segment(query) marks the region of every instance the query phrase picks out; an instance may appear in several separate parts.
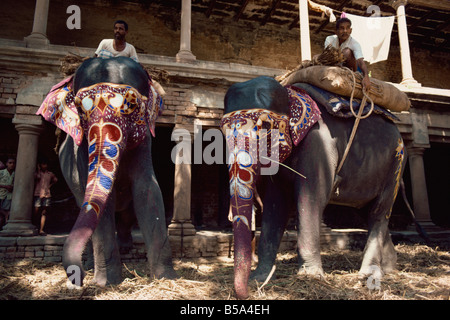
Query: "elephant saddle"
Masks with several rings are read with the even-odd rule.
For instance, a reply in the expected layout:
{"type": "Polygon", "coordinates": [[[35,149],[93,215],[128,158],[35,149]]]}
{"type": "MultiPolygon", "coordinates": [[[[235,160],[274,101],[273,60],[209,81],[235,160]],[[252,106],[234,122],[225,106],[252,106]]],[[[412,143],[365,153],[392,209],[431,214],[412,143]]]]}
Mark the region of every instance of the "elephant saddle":
{"type": "Polygon", "coordinates": [[[48,121],[52,123],[71,136],[77,145],[81,144],[84,133],[87,129],[84,124],[89,117],[95,117],[98,112],[110,112],[119,122],[122,115],[126,115],[131,117],[133,122],[139,127],[140,137],[145,136],[146,126],[148,126],[153,136],[155,135],[155,123],[158,116],[162,113],[163,107],[163,101],[161,97],[154,88],[149,78],[149,92],[147,96],[141,95],[137,90],[130,86],[121,84],[103,83],[94,85],[90,87],[81,89],[76,94],[73,90],[73,76],[65,79],[53,87],[44,100],[36,114],[41,115],[48,121]]]}
{"type": "MultiPolygon", "coordinates": [[[[320,88],[310,84],[304,83],[296,83],[295,86],[304,90],[316,101],[325,107],[328,112],[329,113],[334,116],[344,118],[350,118],[354,117],[350,109],[350,98],[339,95],[320,88]]],[[[375,104],[374,106],[373,113],[381,115],[387,119],[393,121],[400,121],[397,117],[388,110],[375,104]]],[[[353,98],[353,108],[355,112],[358,112],[361,104],[361,99],[353,98]]],[[[366,103],[364,107],[363,114],[367,114],[370,109],[370,104],[366,103]]]]}

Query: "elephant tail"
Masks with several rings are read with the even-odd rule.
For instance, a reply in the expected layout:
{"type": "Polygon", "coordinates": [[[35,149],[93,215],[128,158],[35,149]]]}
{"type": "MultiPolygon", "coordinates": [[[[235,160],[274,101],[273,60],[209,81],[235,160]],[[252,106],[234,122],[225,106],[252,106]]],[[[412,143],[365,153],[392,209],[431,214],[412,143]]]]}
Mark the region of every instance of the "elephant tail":
{"type": "Polygon", "coordinates": [[[415,215],[413,210],[412,209],[406,196],[406,190],[403,178],[402,177],[400,184],[401,191],[402,195],[402,197],[409,212],[410,213],[416,227],[416,229],[420,236],[428,243],[430,239],[427,233],[418,222],[415,215]]]}

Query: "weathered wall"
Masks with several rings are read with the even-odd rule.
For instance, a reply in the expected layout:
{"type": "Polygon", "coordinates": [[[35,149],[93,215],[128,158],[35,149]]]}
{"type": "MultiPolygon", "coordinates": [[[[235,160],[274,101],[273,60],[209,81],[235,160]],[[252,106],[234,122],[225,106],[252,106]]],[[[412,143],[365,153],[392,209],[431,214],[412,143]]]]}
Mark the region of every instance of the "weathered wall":
{"type": "MultiPolygon", "coordinates": [[[[112,38],[112,23],[117,19],[125,19],[129,24],[130,28],[127,40],[136,46],[138,52],[160,55],[175,56],[179,48],[180,17],[179,8],[164,9],[154,5],[144,8],[138,4],[128,3],[124,1],[52,0],[50,4],[48,27],[47,33],[51,43],[95,48],[102,38],[112,38]],[[65,11],[70,4],[78,4],[81,9],[81,30],[67,30],[66,21],[69,16],[65,11]]],[[[192,51],[199,60],[240,63],[285,69],[290,69],[297,65],[300,59],[299,32],[296,27],[291,30],[268,23],[264,26],[254,23],[229,19],[207,18],[203,13],[193,12],[192,23],[192,51]]],[[[439,88],[450,88],[450,60],[447,53],[432,53],[426,50],[411,48],[413,71],[415,79],[424,86],[439,88]]],[[[0,38],[21,39],[31,33],[35,0],[25,0],[23,1],[1,1],[0,6],[0,38]]],[[[372,76],[383,80],[397,83],[401,81],[401,72],[399,48],[393,45],[390,51],[389,60],[369,66],[372,76]]],[[[328,34],[311,32],[312,54],[320,53],[324,39],[328,34]]]]}

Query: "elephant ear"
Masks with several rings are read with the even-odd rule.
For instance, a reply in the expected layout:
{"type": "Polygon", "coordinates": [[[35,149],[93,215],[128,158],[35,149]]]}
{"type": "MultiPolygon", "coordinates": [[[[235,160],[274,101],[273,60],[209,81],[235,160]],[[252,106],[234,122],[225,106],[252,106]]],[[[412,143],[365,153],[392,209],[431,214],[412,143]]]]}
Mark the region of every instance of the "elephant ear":
{"type": "Polygon", "coordinates": [[[291,137],[295,146],[297,146],[307,134],[311,128],[321,117],[321,113],[315,101],[309,96],[305,90],[291,86],[285,86],[288,91],[290,106],[290,121],[289,121],[291,137]]]}
{"type": "Polygon", "coordinates": [[[52,88],[44,100],[36,114],[43,116],[45,120],[53,124],[71,136],[77,145],[80,145],[83,137],[83,130],[80,123],[80,118],[75,103],[75,95],[73,91],[73,76],[65,79],[53,87],[52,88]]]}
{"type": "Polygon", "coordinates": [[[164,109],[164,105],[162,97],[155,88],[152,82],[149,77],[149,92],[147,102],[146,121],[148,125],[153,137],[155,137],[155,126],[156,120],[162,113],[164,109]]]}

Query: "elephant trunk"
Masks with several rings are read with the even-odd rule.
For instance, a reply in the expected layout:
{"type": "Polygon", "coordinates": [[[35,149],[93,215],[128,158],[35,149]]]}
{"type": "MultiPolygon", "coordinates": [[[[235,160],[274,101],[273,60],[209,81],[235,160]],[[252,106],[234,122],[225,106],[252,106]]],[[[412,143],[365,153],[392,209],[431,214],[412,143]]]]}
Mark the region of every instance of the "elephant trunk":
{"type": "Polygon", "coordinates": [[[91,125],[87,136],[89,144],[89,168],[86,189],[83,204],[81,208],[80,213],[65,243],[63,251],[63,264],[70,281],[74,284],[80,286],[83,284],[84,272],[82,265],[82,255],[87,243],[93,234],[103,213],[111,195],[120,159],[126,144],[126,139],[124,139],[122,132],[118,126],[112,123],[105,123],[101,120],[91,125]]]}
{"type": "Polygon", "coordinates": [[[234,283],[236,294],[238,299],[246,299],[248,296],[248,282],[251,269],[252,256],[251,243],[252,238],[251,229],[253,214],[253,201],[256,190],[256,178],[259,168],[259,164],[254,162],[252,157],[248,151],[241,149],[238,151],[230,154],[229,172],[230,182],[230,195],[231,193],[230,204],[232,209],[233,219],[234,247],[234,283]]]}
{"type": "Polygon", "coordinates": [[[233,217],[234,247],[234,284],[236,295],[238,299],[244,299],[248,298],[248,283],[251,270],[252,256],[251,243],[252,237],[251,233],[252,211],[253,200],[251,199],[247,201],[237,201],[242,208],[233,208],[233,217]]]}

